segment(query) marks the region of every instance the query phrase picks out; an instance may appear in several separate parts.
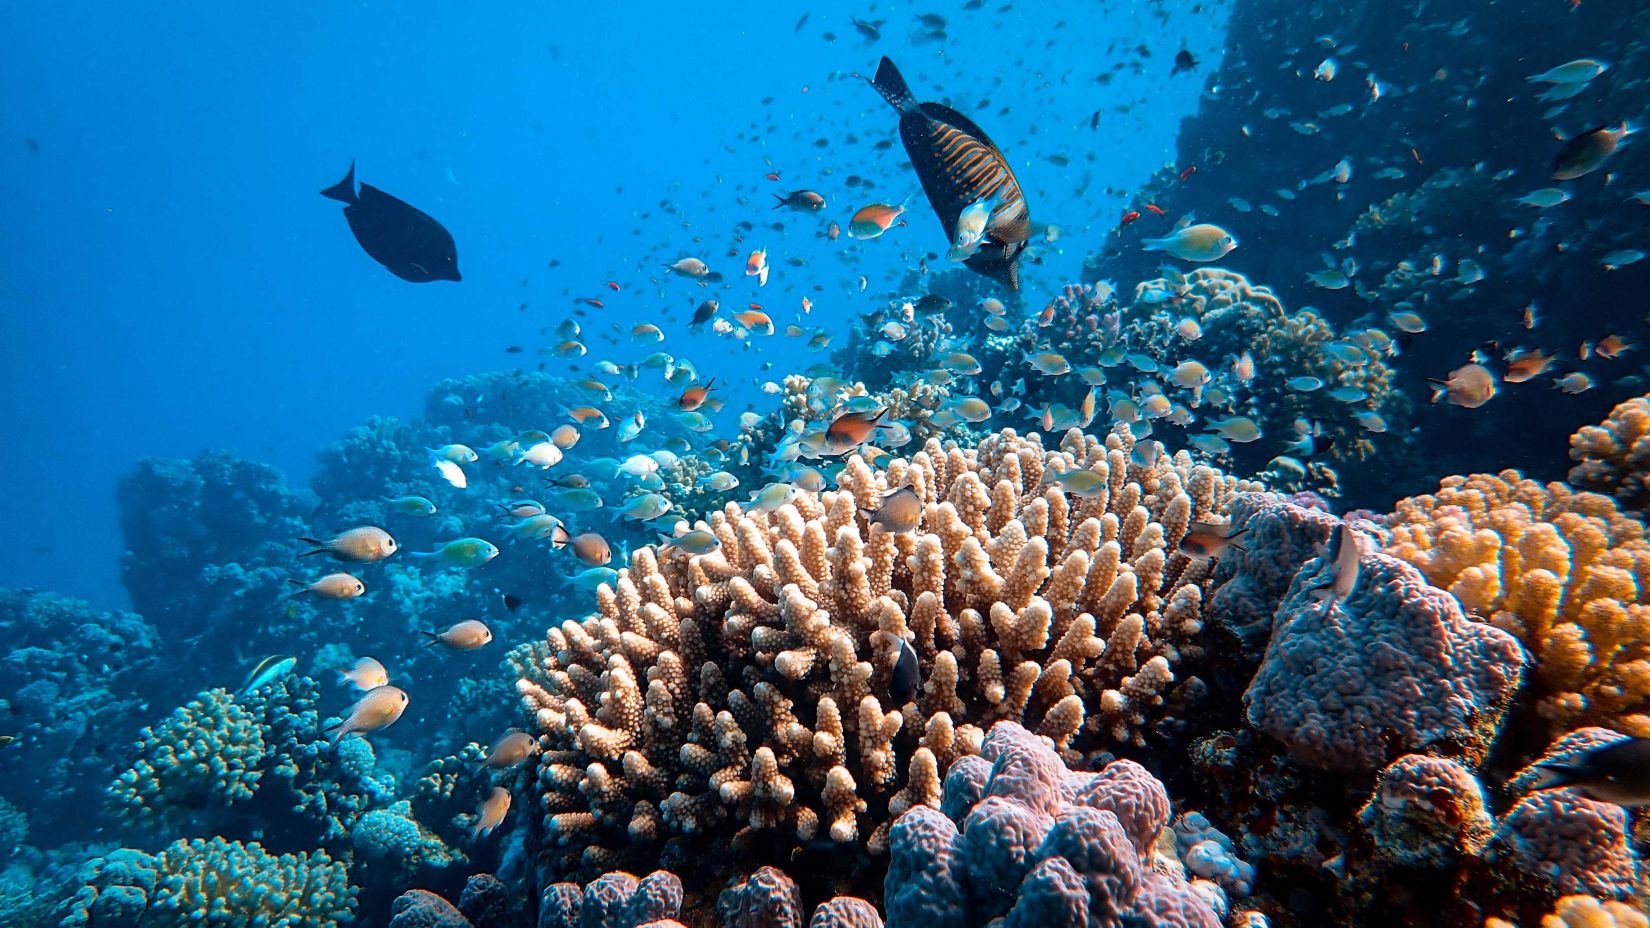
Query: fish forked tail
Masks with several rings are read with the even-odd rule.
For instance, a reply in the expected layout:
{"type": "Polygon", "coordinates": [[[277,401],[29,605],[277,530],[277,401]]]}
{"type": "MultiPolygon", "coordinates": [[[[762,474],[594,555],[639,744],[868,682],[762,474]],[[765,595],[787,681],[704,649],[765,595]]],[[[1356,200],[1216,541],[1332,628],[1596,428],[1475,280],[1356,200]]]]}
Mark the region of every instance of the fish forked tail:
{"type": "Polygon", "coordinates": [[[427,636],[429,640],[423,645],[426,647],[433,647],[441,642],[440,632],[429,630],[421,630],[420,634],[427,636]]]}
{"type": "Polygon", "coordinates": [[[296,579],[289,578],[286,582],[299,588],[293,591],[288,595],[296,597],[311,592],[308,585],[304,582],[296,579]]]}
{"type": "Polygon", "coordinates": [[[1435,404],[1448,393],[1448,382],[1435,378],[1427,378],[1429,386],[1432,392],[1430,402],[1435,404]]]}
{"type": "Polygon", "coordinates": [[[321,195],[336,200],[353,205],[359,202],[355,184],[355,163],[353,159],[346,177],[342,181],[321,191],[321,195]]]}
{"type": "Polygon", "coordinates": [[[343,719],[332,725],[323,728],[322,734],[327,737],[331,746],[335,748],[343,738],[348,734],[347,723],[347,719],[343,719]]]}
{"type": "Polygon", "coordinates": [[[329,546],[326,543],[314,538],[301,536],[298,540],[312,546],[312,550],[307,551],[298,556],[307,557],[327,551],[329,546]]]}
{"type": "Polygon", "coordinates": [[[919,104],[900,72],[890,59],[884,56],[881,60],[875,76],[871,81],[872,86],[898,111],[902,114],[918,110],[919,104]]]}

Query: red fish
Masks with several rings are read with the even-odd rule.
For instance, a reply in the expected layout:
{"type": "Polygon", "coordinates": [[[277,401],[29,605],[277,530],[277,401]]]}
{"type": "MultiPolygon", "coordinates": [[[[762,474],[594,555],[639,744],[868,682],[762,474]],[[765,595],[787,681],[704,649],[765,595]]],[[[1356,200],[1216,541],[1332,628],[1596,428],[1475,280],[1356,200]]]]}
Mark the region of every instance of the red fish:
{"type": "Polygon", "coordinates": [[[1165,211],[1154,203],[1149,203],[1145,205],[1145,209],[1156,215],[1161,216],[1165,215],[1165,211]]]}
{"type": "Polygon", "coordinates": [[[776,181],[780,180],[780,174],[777,172],[771,172],[764,176],[767,180],[772,181],[776,181]]]}
{"type": "Polygon", "coordinates": [[[1127,225],[1139,219],[1141,215],[1140,211],[1130,210],[1123,215],[1121,219],[1121,225],[1127,225]]]}
{"type": "Polygon", "coordinates": [[[615,292],[619,292],[621,288],[620,284],[615,281],[608,281],[606,285],[609,289],[615,292]]]}
{"type": "Polygon", "coordinates": [[[1188,167],[1180,173],[1179,180],[1183,183],[1189,179],[1197,170],[1197,166],[1193,165],[1188,167]]]}
{"type": "Polygon", "coordinates": [[[605,308],[605,303],[599,299],[591,298],[583,298],[578,301],[592,307],[600,309],[605,308]]]}

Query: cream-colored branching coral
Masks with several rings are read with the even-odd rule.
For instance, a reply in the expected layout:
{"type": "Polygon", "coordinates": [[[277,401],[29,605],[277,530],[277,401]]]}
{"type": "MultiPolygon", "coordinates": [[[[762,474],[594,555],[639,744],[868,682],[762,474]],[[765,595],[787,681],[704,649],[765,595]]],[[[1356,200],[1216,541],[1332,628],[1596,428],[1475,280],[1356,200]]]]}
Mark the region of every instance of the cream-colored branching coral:
{"type": "MultiPolygon", "coordinates": [[[[1537,928],[1650,928],[1650,917],[1630,904],[1613,901],[1603,901],[1586,895],[1571,895],[1558,899],[1551,913],[1543,917],[1537,928]]],[[[1518,928],[1511,922],[1493,917],[1486,920],[1484,928],[1518,928]]]]}
{"type": "Polygon", "coordinates": [[[1450,590],[1472,614],[1517,636],[1536,660],[1531,678],[1538,691],[1538,711],[1554,732],[1596,724],[1634,735],[1650,736],[1650,610],[1641,597],[1650,579],[1650,547],[1643,524],[1621,513],[1609,497],[1574,491],[1560,483],[1540,484],[1512,471],[1447,478],[1436,494],[1401,500],[1390,520],[1393,535],[1386,552],[1413,562],[1433,585],[1450,590]]]}
{"type": "MultiPolygon", "coordinates": [[[[931,438],[961,438],[955,418],[939,418],[950,397],[950,391],[944,386],[922,382],[892,386],[873,393],[861,382],[848,383],[833,377],[812,378],[799,374],[786,375],[780,385],[778,409],[767,416],[741,426],[741,438],[735,455],[738,464],[767,464],[769,456],[785,441],[823,428],[853,402],[863,409],[886,409],[885,420],[903,422],[909,430],[914,448],[931,438]]],[[[880,441],[880,447],[892,447],[880,441]]]]}
{"type": "Polygon", "coordinates": [[[968,450],[931,441],[908,460],[894,458],[881,473],[850,456],[835,491],[802,494],[773,512],[746,511],[731,503],[709,521],[720,548],[704,555],[641,548],[613,586],[598,589],[598,614],[551,629],[546,641],[513,651],[519,693],[549,746],[540,759],[537,804],[567,868],[609,869],[625,860],[624,848],[659,861],[661,842],[692,859],[725,844],[837,842],[883,851],[891,818],[916,805],[938,806],[942,776],[956,757],[977,752],[985,727],[1008,718],[1050,737],[1067,756],[1140,739],[1199,629],[1210,564],[1181,555],[1177,545],[1193,520],[1217,520],[1240,484],[1182,454],[1142,467],[1128,462],[1133,439],[1122,428],[1101,442],[1073,430],[1055,451],[1006,430],[968,450]],[[909,485],[924,504],[916,530],[895,535],[866,521],[884,494],[909,485]],[[907,701],[895,699],[891,678],[903,640],[918,655],[922,685],[907,701]],[[1104,478],[1086,498],[1069,495],[1045,477],[1085,468],[1104,478]]]}
{"type": "Polygon", "coordinates": [[[1642,517],[1650,512],[1650,397],[1637,397],[1626,401],[1613,408],[1605,421],[1595,426],[1584,426],[1570,437],[1570,457],[1578,463],[1569,472],[1569,481],[1579,488],[1614,497],[1622,509],[1642,517]]]}

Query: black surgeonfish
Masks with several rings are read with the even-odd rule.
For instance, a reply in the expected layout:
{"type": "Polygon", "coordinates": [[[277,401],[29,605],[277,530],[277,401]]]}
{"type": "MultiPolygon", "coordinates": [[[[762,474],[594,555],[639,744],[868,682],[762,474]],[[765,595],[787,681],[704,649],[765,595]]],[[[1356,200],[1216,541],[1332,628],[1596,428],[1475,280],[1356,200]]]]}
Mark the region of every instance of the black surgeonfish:
{"type": "Polygon", "coordinates": [[[949,107],[933,102],[918,103],[896,66],[884,56],[871,85],[900,113],[900,136],[931,205],[944,228],[948,241],[955,241],[958,216],[970,205],[995,198],[996,204],[988,218],[984,236],[977,250],[964,262],[969,268],[1018,291],[1018,259],[1030,235],[1029,211],[1015,176],[999,149],[974,122],[949,107]]]}
{"type": "Polygon", "coordinates": [[[445,280],[457,282],[461,279],[457,265],[456,246],[452,236],[438,221],[407,203],[366,183],[356,184],[353,160],[348,175],[337,184],[322,191],[322,195],[345,203],[344,213],[355,238],[368,255],[402,280],[417,283],[445,280]]]}

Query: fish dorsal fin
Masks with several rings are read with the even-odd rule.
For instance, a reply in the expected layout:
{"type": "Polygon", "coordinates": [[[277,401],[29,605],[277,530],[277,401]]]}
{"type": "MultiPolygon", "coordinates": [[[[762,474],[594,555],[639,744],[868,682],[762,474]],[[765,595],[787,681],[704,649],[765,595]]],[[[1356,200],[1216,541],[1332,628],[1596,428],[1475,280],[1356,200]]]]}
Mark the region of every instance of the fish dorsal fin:
{"type": "Polygon", "coordinates": [[[932,102],[925,102],[920,105],[922,113],[932,118],[949,124],[972,136],[1001,156],[1000,149],[979,126],[966,116],[943,104],[932,102]]]}

